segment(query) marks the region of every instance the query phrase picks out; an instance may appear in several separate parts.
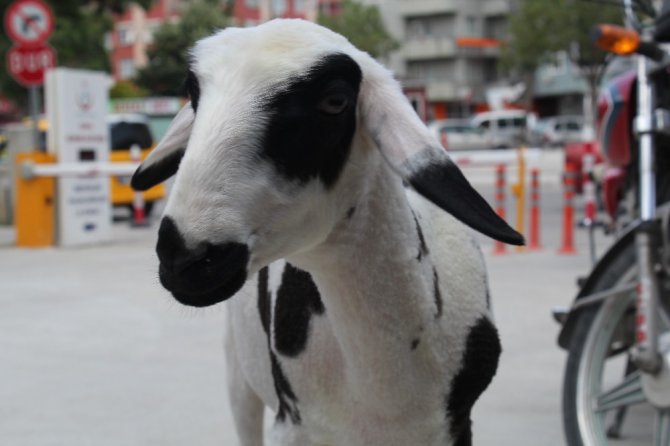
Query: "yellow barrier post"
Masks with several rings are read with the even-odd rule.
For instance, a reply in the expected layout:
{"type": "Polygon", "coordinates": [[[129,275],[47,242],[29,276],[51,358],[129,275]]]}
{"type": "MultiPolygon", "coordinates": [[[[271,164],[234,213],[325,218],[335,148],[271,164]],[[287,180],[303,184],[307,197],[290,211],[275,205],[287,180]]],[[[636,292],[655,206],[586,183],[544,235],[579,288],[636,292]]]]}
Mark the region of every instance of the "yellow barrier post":
{"type": "MultiPolygon", "coordinates": [[[[526,187],[525,170],[526,170],[524,148],[522,146],[517,150],[518,182],[512,185],[512,194],[516,197],[517,211],[516,229],[520,234],[524,234],[525,209],[526,205],[525,200],[526,190],[525,192],[526,187]]],[[[519,246],[515,249],[518,253],[524,251],[524,246],[519,246]]]]}
{"type": "Polygon", "coordinates": [[[53,246],[55,242],[54,224],[55,220],[54,204],[55,196],[55,179],[48,177],[38,177],[26,180],[21,173],[21,166],[24,162],[43,163],[52,163],[56,161],[53,155],[40,152],[30,152],[28,153],[17,153],[16,158],[16,197],[15,218],[17,247],[42,247],[53,246]]]}

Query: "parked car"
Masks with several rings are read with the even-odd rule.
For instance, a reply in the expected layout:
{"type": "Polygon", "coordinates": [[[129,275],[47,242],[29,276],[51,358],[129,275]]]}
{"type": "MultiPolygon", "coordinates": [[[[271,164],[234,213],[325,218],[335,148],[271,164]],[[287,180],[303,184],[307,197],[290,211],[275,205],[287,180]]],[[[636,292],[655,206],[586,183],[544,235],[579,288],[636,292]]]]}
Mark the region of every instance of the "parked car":
{"type": "Polygon", "coordinates": [[[575,115],[565,115],[545,118],[538,120],[536,125],[531,130],[530,144],[542,147],[561,147],[568,143],[581,142],[586,140],[584,121],[583,117],[575,115]]]}
{"type": "Polygon", "coordinates": [[[465,150],[480,150],[489,149],[493,147],[490,136],[481,128],[474,127],[469,120],[461,119],[444,119],[434,121],[428,124],[428,128],[440,141],[445,149],[452,151],[465,150]]]}
{"type": "MultiPolygon", "coordinates": [[[[144,159],[150,152],[154,145],[148,117],[142,114],[132,113],[128,114],[108,114],[108,122],[110,130],[110,162],[131,162],[130,146],[137,145],[141,148],[141,158],[144,159]]],[[[134,192],[130,186],[130,176],[110,176],[112,204],[117,207],[126,207],[132,210],[134,192]]],[[[145,215],[149,216],[153,209],[155,202],[165,197],[166,193],[165,186],[161,184],[143,192],[145,215]]]]}
{"type": "Polygon", "coordinates": [[[523,110],[500,110],[495,111],[480,113],[474,116],[472,120],[473,126],[482,130],[487,134],[491,141],[492,147],[501,149],[504,148],[511,148],[528,143],[530,134],[530,129],[535,125],[536,119],[534,114],[523,110]]]}

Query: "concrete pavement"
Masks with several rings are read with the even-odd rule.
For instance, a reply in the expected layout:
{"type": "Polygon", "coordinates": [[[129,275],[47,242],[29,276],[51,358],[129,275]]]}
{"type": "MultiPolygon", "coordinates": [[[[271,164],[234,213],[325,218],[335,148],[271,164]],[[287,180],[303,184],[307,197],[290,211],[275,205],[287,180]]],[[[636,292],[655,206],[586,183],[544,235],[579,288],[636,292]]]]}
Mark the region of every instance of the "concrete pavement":
{"type": "MultiPolygon", "coordinates": [[[[222,347],[222,306],[198,311],[178,306],[158,284],[154,248],[156,228],[129,229],[124,221],[114,225],[115,244],[88,248],[21,250],[8,245],[13,236],[6,228],[0,234],[0,308],[0,445],[22,446],[63,445],[142,445],[237,445],[227,405],[222,347]]],[[[578,256],[560,256],[555,253],[560,243],[560,189],[550,184],[545,189],[546,204],[543,210],[544,249],[539,252],[492,256],[492,243],[483,239],[488,264],[494,307],[504,349],[497,378],[477,405],[474,416],[475,444],[505,446],[564,445],[560,415],[560,393],[565,354],[556,346],[557,326],[549,317],[552,306],[569,304],[576,291],[575,278],[588,270],[585,233],[578,232],[578,256]]],[[[491,188],[483,188],[487,198],[492,198],[491,188]]]]}

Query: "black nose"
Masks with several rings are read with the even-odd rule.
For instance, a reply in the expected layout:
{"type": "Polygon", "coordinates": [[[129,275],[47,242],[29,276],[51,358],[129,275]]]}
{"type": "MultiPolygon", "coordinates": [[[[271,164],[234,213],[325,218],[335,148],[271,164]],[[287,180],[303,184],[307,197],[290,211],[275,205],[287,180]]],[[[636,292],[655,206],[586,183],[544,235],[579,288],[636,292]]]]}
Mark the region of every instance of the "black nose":
{"type": "Polygon", "coordinates": [[[232,296],[243,284],[246,279],[246,269],[249,258],[249,251],[246,245],[233,242],[218,244],[203,242],[194,247],[187,247],[185,241],[173,219],[166,216],[162,221],[159,230],[156,251],[160,262],[159,275],[162,285],[174,295],[176,299],[185,304],[196,306],[204,306],[214,304],[232,296]]]}

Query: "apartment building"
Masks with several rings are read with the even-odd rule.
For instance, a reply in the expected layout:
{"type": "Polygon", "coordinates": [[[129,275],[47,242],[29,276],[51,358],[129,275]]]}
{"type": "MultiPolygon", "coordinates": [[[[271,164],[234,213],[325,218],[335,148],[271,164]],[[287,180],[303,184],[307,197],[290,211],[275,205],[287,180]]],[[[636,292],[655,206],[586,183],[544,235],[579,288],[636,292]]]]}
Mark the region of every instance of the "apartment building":
{"type": "Polygon", "coordinates": [[[505,38],[508,18],[512,10],[513,0],[367,0],[366,3],[379,5],[387,28],[401,43],[400,49],[390,57],[389,64],[403,81],[408,94],[423,117],[429,119],[470,115],[474,111],[487,108],[486,89],[500,81],[499,64],[501,44],[505,38]]]}

